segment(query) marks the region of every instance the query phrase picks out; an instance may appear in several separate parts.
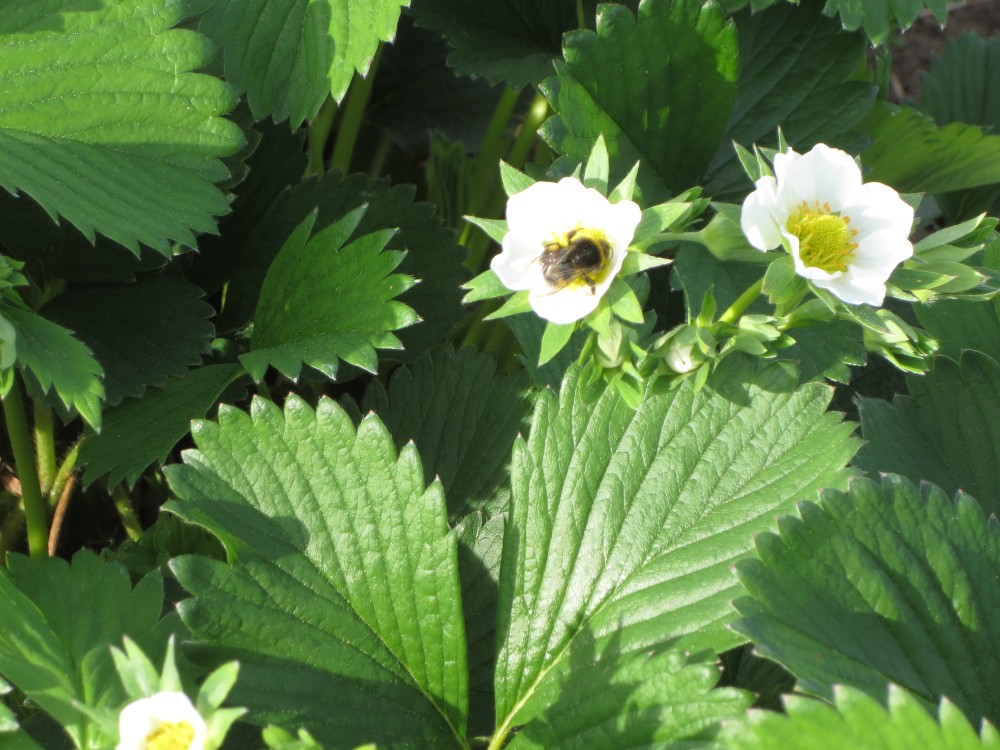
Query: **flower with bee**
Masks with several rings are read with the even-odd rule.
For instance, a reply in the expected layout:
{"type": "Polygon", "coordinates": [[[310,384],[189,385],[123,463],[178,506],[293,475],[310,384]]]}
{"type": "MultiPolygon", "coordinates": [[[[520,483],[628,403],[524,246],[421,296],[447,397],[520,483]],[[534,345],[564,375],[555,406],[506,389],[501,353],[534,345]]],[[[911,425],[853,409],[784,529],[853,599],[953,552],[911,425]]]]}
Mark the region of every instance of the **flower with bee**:
{"type": "Polygon", "coordinates": [[[595,310],[621,268],[641,217],[641,209],[629,199],[612,203],[596,189],[586,187],[575,177],[567,177],[557,182],[538,182],[511,197],[507,205],[508,230],[502,240],[502,252],[493,258],[490,266],[505,287],[515,291],[527,290],[529,305],[541,317],[556,324],[567,324],[582,319],[595,310]]]}

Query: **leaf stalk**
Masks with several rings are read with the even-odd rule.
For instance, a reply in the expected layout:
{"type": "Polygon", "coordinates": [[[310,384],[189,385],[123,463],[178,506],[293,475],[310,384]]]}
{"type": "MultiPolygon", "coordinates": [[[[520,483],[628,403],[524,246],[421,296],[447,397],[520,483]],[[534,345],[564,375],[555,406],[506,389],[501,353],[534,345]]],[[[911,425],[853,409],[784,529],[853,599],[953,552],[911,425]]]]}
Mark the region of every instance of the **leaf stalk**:
{"type": "Polygon", "coordinates": [[[21,393],[22,389],[19,376],[14,372],[14,381],[8,393],[3,399],[3,411],[20,484],[26,524],[29,553],[32,558],[46,557],[48,553],[47,509],[42,494],[23,399],[21,393]]]}

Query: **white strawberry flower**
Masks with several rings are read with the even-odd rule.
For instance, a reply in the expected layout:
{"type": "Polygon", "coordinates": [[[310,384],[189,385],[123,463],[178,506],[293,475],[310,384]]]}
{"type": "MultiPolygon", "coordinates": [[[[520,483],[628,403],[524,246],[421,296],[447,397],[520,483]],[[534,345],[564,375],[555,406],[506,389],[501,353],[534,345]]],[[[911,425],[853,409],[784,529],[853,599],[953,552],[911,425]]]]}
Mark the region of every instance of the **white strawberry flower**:
{"type": "Polygon", "coordinates": [[[774,157],[774,175],[761,178],[743,204],[741,222],[743,231],[751,244],[762,252],[782,246],[792,255],[796,272],[816,286],[829,291],[847,304],[881,306],[886,292],[885,283],[897,265],[914,254],[908,238],[915,212],[892,188],[880,183],[863,183],[861,171],[854,159],[843,151],[819,143],[809,152],[801,155],[791,150],[774,157]]]}
{"type": "Polygon", "coordinates": [[[116,750],[204,750],[207,734],[206,723],[187,696],[181,692],[161,692],[149,697],[134,701],[126,706],[119,715],[119,743],[116,750]]]}
{"type": "Polygon", "coordinates": [[[509,198],[507,205],[508,232],[502,239],[502,252],[492,259],[491,268],[507,288],[516,291],[527,290],[530,305],[539,316],[554,323],[565,324],[579,320],[595,310],[621,267],[641,217],[641,210],[633,201],[623,200],[613,204],[597,190],[585,187],[577,178],[565,177],[557,183],[538,182],[509,198]]]}

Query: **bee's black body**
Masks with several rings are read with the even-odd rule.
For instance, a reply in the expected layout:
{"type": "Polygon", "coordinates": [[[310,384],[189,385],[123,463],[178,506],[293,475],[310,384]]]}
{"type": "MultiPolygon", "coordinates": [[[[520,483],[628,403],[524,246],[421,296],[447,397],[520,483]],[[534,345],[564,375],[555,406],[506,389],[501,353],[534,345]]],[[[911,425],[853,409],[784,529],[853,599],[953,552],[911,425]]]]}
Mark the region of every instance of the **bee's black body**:
{"type": "Polygon", "coordinates": [[[547,248],[540,258],[543,278],[551,286],[559,288],[567,285],[580,278],[594,290],[595,284],[593,275],[601,271],[607,262],[608,247],[604,241],[585,236],[577,237],[574,229],[567,234],[568,245],[554,245],[547,248]]]}

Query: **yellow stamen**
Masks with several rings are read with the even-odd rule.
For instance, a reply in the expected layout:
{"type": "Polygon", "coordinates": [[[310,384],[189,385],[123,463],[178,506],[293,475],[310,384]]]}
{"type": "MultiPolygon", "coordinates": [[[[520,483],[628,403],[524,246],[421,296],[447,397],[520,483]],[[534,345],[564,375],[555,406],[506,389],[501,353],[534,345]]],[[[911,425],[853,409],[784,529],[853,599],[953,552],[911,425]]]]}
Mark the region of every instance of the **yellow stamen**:
{"type": "Polygon", "coordinates": [[[188,722],[183,721],[175,723],[162,723],[146,736],[147,750],[188,750],[196,734],[193,728],[188,722]]]}
{"type": "Polygon", "coordinates": [[[849,227],[850,217],[832,211],[828,202],[821,207],[818,201],[811,207],[804,200],[798,211],[789,218],[786,229],[799,239],[799,255],[804,265],[818,268],[829,273],[846,271],[859,244],[849,240],[859,233],[849,227]]]}

